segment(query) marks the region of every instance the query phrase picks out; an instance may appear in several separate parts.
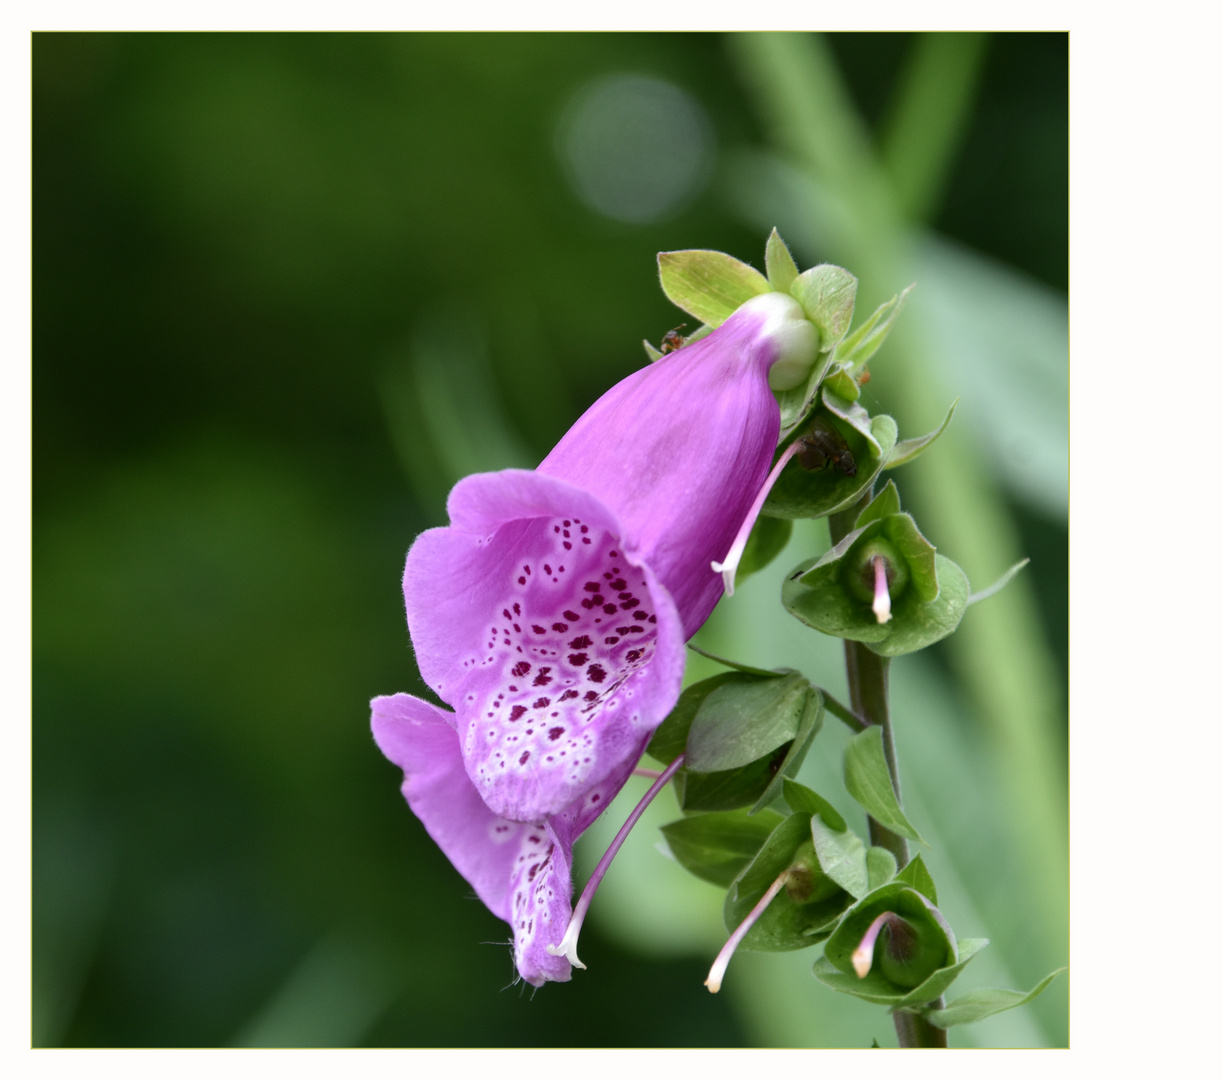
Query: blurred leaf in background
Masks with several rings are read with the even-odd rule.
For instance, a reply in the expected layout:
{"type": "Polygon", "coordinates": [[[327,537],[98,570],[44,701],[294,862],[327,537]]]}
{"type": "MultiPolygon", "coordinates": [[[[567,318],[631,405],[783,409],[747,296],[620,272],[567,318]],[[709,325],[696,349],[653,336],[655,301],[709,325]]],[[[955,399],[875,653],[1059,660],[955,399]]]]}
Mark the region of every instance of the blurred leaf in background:
{"type": "MultiPolygon", "coordinates": [[[[963,398],[948,434],[898,480],[934,539],[982,587],[1024,553],[1034,562],[1005,593],[968,613],[963,634],[895,666],[896,709],[909,812],[944,864],[929,860],[957,928],[992,939],[972,985],[1027,985],[1064,960],[1066,45],[1065,35],[758,37],[695,35],[34,35],[34,1043],[56,1045],[866,1045],[892,1028],[810,977],[814,952],[736,959],[720,996],[701,985],[719,941],[718,893],[664,862],[656,829],[638,828],[598,895],[575,981],[524,995],[513,979],[503,925],[484,910],[401,802],[398,772],[377,754],[367,728],[373,694],[419,691],[398,590],[405,551],[417,531],[444,521],[445,492],[466,471],[533,465],[600,392],[643,362],[641,347],[681,322],[656,285],[655,252],[707,246],[761,265],[764,235],[777,224],[803,262],[843,261],[864,283],[859,311],[917,281],[870,386],[910,436],[934,428],[955,395],[963,398]],[[945,497],[951,474],[973,494],[968,508],[945,497]]],[[[789,663],[838,692],[836,644],[782,619],[776,573],[818,550],[820,535],[797,529],[789,551],[724,605],[701,639],[716,651],[766,665],[789,663]]],[[[962,1031],[987,1043],[1062,1044],[1066,1037],[1064,981],[1033,1004],[962,1031]]],[[[803,770],[828,768],[836,737],[825,730],[803,770]]],[[[599,837],[578,846],[589,871],[599,837]]]]}

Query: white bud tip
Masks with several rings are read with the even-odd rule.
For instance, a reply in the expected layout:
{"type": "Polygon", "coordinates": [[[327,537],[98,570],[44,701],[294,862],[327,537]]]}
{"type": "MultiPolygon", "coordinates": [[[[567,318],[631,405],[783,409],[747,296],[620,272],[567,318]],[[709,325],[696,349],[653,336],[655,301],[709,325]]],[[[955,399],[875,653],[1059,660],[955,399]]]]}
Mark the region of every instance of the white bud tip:
{"type": "Polygon", "coordinates": [[[873,958],[873,949],[864,949],[860,947],[854,952],[852,959],[852,964],[855,972],[858,978],[864,978],[871,970],[873,958]]]}

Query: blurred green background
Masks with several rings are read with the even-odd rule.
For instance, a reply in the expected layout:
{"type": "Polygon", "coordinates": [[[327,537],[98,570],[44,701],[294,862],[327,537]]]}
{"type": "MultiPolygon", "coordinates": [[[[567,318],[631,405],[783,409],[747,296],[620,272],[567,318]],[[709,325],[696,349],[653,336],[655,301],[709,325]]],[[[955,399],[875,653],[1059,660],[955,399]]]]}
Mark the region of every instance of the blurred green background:
{"type": "MultiPolygon", "coordinates": [[[[716,247],[761,267],[766,233],[777,225],[801,265],[837,261],[860,276],[859,317],[912,281],[918,283],[864,393],[869,407],[893,412],[905,437],[934,428],[953,397],[962,398],[951,430],[922,460],[895,475],[926,534],[982,588],[1025,553],[1033,563],[1001,596],[969,611],[957,636],[894,665],[894,705],[906,801],[957,933],[994,939],[956,985],[1027,987],[1066,959],[1067,40],[1065,35],[35,35],[33,40],[34,240],[33,1042],[38,1045],[623,1045],[894,1046],[883,1012],[825,990],[809,974],[818,952],[736,956],[716,998],[701,983],[722,939],[719,894],[659,855],[654,823],[676,816],[671,796],[660,799],[609,874],[582,937],[587,969],[566,986],[514,987],[506,927],[486,911],[413,819],[368,732],[368,698],[400,690],[425,693],[411,658],[399,585],[405,551],[418,530],[443,523],[447,489],[468,471],[535,464],[594,397],[645,361],[641,345],[684,321],[656,286],[657,251],[716,247]]],[[[781,573],[828,542],[818,523],[718,610],[698,640],[750,663],[789,664],[844,696],[839,644],[786,619],[776,599],[781,573]]],[[[952,1033],[952,1045],[1065,1045],[1066,976],[1033,1005],[952,1033]]],[[[838,802],[839,733],[828,723],[802,776],[838,802]]],[[[577,850],[583,877],[641,782],[577,850]]]]}

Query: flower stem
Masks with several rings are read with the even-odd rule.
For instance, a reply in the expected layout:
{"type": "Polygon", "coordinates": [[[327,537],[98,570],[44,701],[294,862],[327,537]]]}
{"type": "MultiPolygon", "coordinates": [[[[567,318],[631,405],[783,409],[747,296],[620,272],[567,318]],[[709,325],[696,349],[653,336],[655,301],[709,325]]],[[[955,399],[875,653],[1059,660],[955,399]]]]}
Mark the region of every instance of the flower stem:
{"type": "MultiPolygon", "coordinates": [[[[876,654],[863,643],[845,640],[844,644],[851,708],[857,717],[881,728],[884,755],[898,804],[902,805],[900,780],[888,702],[888,676],[890,659],[876,654]]],[[[900,1047],[947,1047],[946,1033],[916,1014],[899,1011],[892,1014],[900,1047]]],[[[900,869],[909,862],[907,841],[868,815],[869,834],[872,845],[883,847],[894,855],[900,869]]],[[[851,531],[858,516],[869,502],[872,494],[868,491],[857,505],[829,517],[830,536],[834,546],[851,531]]],[[[934,1007],[942,1007],[941,996],[934,1007]]]]}

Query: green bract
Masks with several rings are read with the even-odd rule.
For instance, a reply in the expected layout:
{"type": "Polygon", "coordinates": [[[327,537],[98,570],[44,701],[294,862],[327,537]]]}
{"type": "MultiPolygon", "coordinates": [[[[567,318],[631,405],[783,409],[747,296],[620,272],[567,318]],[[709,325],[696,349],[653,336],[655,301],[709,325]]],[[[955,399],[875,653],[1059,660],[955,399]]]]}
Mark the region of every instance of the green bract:
{"type": "Polygon", "coordinates": [[[661,827],[669,849],[679,863],[696,876],[719,886],[728,887],[753,859],[782,819],[779,815],[767,810],[751,817],[743,810],[693,815],[661,827]]]}
{"type": "Polygon", "coordinates": [[[959,623],[969,597],[968,581],[956,563],[937,554],[909,515],[899,512],[899,499],[891,482],[859,515],[855,528],[822,557],[805,561],[794,570],[783,584],[782,602],[797,618],[823,633],[862,642],[879,655],[893,656],[918,650],[951,633],[959,623]],[[903,583],[895,565],[889,567],[890,619],[881,623],[869,600],[873,569],[872,556],[880,553],[903,564],[908,578],[903,583]]]}
{"type": "Polygon", "coordinates": [[[751,951],[784,951],[804,948],[818,943],[832,931],[841,913],[853,899],[820,870],[810,838],[810,815],[798,812],[785,819],[776,827],[756,856],[731,885],[724,904],[724,921],[728,930],[734,930],[747,916],[780,874],[788,872],[785,888],[777,894],[744,938],[739,947],[751,951]]]}
{"type": "Polygon", "coordinates": [[[817,978],[836,989],[896,1008],[912,1008],[938,999],[974,953],[986,943],[982,941],[966,941],[957,946],[955,935],[937,908],[922,894],[903,881],[893,881],[871,891],[846,912],[825,945],[825,959],[814,966],[817,978]],[[870,971],[860,978],[854,968],[853,955],[876,920],[887,913],[899,917],[905,929],[904,943],[886,927],[875,940],[870,971]]]}

